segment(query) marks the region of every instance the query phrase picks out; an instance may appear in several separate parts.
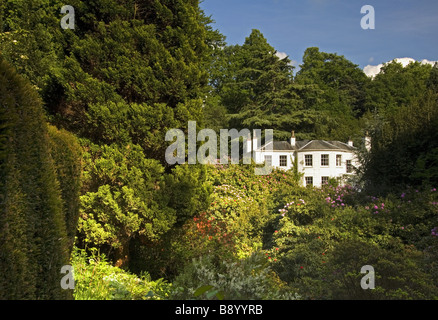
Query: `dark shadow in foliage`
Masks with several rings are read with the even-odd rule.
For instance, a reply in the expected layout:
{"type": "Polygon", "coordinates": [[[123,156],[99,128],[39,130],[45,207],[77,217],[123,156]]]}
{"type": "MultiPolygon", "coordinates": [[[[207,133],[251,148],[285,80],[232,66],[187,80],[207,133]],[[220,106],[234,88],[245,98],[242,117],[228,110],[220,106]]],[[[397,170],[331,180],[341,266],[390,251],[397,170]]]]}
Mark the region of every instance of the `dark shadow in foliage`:
{"type": "Polygon", "coordinates": [[[364,178],[367,183],[367,188],[374,194],[384,194],[397,188],[404,188],[408,186],[418,187],[423,185],[434,186],[438,184],[438,133],[436,129],[438,125],[438,101],[436,93],[428,90],[421,99],[405,107],[400,107],[399,111],[395,114],[387,116],[385,122],[375,128],[372,138],[372,147],[367,166],[364,173],[364,178]]]}
{"type": "Polygon", "coordinates": [[[437,288],[433,283],[432,278],[424,268],[424,256],[422,252],[417,250],[412,246],[405,246],[395,239],[385,246],[369,243],[359,240],[350,240],[338,243],[331,253],[333,257],[327,266],[330,271],[324,280],[329,288],[331,299],[350,300],[412,300],[436,299],[438,294],[437,288]],[[363,289],[360,282],[368,273],[361,273],[362,266],[373,266],[375,273],[375,289],[363,289]]]}

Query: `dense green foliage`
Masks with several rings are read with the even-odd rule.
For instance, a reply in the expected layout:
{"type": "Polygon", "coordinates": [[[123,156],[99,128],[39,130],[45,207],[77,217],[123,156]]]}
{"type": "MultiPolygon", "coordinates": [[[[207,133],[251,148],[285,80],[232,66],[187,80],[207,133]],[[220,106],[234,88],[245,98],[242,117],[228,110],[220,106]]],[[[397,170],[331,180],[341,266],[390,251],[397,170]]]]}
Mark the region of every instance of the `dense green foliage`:
{"type": "Polygon", "coordinates": [[[169,298],[171,290],[171,284],[161,279],[156,281],[152,281],[149,275],[144,272],[140,277],[111,265],[103,254],[98,254],[95,249],[89,256],[84,250],[75,249],[72,256],[72,265],[74,269],[74,275],[75,285],[74,298],[77,300],[161,300],[169,298]]]}
{"type": "Polygon", "coordinates": [[[259,30],[254,30],[242,46],[237,46],[226,47],[221,54],[213,73],[217,78],[213,79],[216,93],[221,97],[220,101],[227,109],[231,116],[230,121],[231,127],[244,128],[273,128],[288,131],[287,125],[282,118],[297,110],[299,102],[293,86],[292,69],[289,58],[281,59],[277,56],[274,48],[269,45],[259,30]]]}
{"type": "Polygon", "coordinates": [[[37,86],[52,122],[74,133],[80,138],[84,154],[84,176],[82,190],[78,240],[82,245],[100,247],[114,260],[124,264],[128,262],[129,241],[137,235],[147,242],[154,242],[174,224],[194,215],[193,210],[201,206],[207,197],[202,190],[202,171],[198,175],[192,171],[168,168],[164,160],[166,130],[173,128],[186,128],[189,120],[203,121],[201,108],[208,84],[208,67],[216,44],[223,37],[209,26],[210,21],[198,7],[198,1],[73,1],[69,3],[75,8],[75,30],[62,30],[59,25],[61,2],[55,1],[49,5],[43,0],[30,2],[18,0],[9,2],[4,8],[1,30],[2,39],[0,47],[5,57],[37,86]]]}
{"type": "Polygon", "coordinates": [[[321,190],[309,191],[299,199],[295,197],[286,197],[287,204],[279,210],[279,215],[274,223],[275,229],[272,235],[270,254],[274,261],[274,270],[278,272],[279,277],[297,290],[301,297],[314,299],[437,299],[437,288],[436,267],[434,261],[437,257],[437,238],[430,232],[437,223],[437,196],[436,189],[421,191],[407,191],[398,197],[381,198],[365,196],[350,187],[341,188],[327,186],[321,190]],[[361,268],[366,265],[374,266],[376,274],[376,290],[363,290],[360,285],[361,277],[361,268]]]}
{"type": "Polygon", "coordinates": [[[375,120],[371,130],[373,138],[373,146],[372,151],[367,160],[368,164],[365,170],[365,179],[372,185],[377,192],[384,193],[390,191],[398,186],[407,186],[436,185],[438,181],[437,162],[437,149],[438,97],[436,73],[438,72],[438,65],[432,68],[428,65],[422,65],[418,63],[413,63],[404,68],[401,64],[393,63],[384,68],[383,73],[379,74],[373,82],[373,88],[380,88],[370,91],[374,95],[372,99],[374,106],[381,111],[375,113],[375,120]]]}
{"type": "Polygon", "coordinates": [[[4,61],[0,61],[0,87],[2,142],[2,154],[0,166],[0,272],[2,276],[0,280],[0,299],[55,299],[68,298],[70,293],[61,289],[59,274],[62,266],[68,264],[75,234],[78,209],[80,162],[80,150],[77,141],[69,134],[47,126],[40,99],[32,86],[4,61]]]}
{"type": "Polygon", "coordinates": [[[284,140],[290,137],[290,131],[295,130],[299,138],[337,139],[343,140],[360,135],[359,118],[366,112],[366,88],[371,80],[355,65],[340,55],[320,52],[318,48],[308,48],[304,54],[303,63],[295,78],[293,74],[294,68],[289,57],[280,59],[275,50],[258,30],[253,30],[242,46],[237,45],[226,47],[218,53],[211,72],[211,83],[213,90],[207,106],[207,121],[214,126],[218,119],[209,116],[210,112],[218,113],[221,119],[227,118],[224,114],[223,106],[228,114],[228,124],[232,127],[243,128],[267,128],[274,129],[276,138],[284,140]]]}
{"type": "Polygon", "coordinates": [[[12,0],[0,3],[0,52],[4,60],[0,65],[0,275],[0,299],[70,299],[73,292],[60,289],[61,266],[71,263],[75,270],[74,299],[437,299],[438,269],[438,200],[435,188],[438,184],[438,104],[438,66],[413,63],[405,67],[395,62],[387,63],[373,80],[344,56],[309,47],[304,53],[302,65],[296,75],[289,56],[282,59],[261,32],[254,29],[242,45],[227,45],[223,36],[211,26],[212,21],[199,8],[199,0],[73,0],[68,3],[75,8],[75,30],[60,29],[61,0],[12,0]],[[177,127],[187,134],[188,121],[197,121],[197,129],[274,129],[275,139],[287,140],[294,129],[298,139],[354,140],[362,163],[354,187],[326,186],[319,190],[302,187],[297,172],[276,170],[265,176],[255,176],[254,165],[170,165],[165,162],[166,131],[177,127]],[[376,271],[376,290],[363,290],[360,285],[363,265],[372,265],[376,271]],[[365,152],[362,139],[367,131],[372,136],[372,152],[365,152]]]}

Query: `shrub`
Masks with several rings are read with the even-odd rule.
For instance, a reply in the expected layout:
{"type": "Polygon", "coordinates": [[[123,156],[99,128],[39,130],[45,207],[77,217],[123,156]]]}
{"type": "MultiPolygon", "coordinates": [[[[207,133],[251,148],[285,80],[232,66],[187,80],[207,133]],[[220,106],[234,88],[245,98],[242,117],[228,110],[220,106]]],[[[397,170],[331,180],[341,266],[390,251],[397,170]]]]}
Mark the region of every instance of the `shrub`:
{"type": "Polygon", "coordinates": [[[330,289],[332,299],[364,299],[368,300],[375,299],[384,300],[417,299],[437,299],[438,291],[430,276],[422,266],[423,262],[423,253],[417,250],[412,246],[406,246],[394,238],[388,246],[382,246],[362,241],[343,241],[336,245],[331,252],[332,258],[328,267],[331,273],[327,275],[327,283],[330,289]],[[360,274],[361,267],[370,264],[375,270],[376,277],[375,282],[376,290],[363,290],[360,285],[361,278],[365,275],[360,274]]]}
{"type": "Polygon", "coordinates": [[[436,210],[430,195],[416,192],[416,199],[402,201],[389,196],[385,198],[366,197],[349,188],[336,188],[328,187],[332,194],[327,195],[327,189],[315,190],[304,199],[289,198],[287,203],[279,209],[277,215],[271,222],[273,229],[267,248],[267,253],[273,260],[273,268],[281,279],[297,290],[302,297],[308,299],[434,299],[437,292],[436,263],[432,262],[436,255],[435,239],[432,226],[436,224],[436,210]],[[364,265],[372,265],[375,269],[378,277],[376,290],[364,291],[360,285],[361,276],[360,271],[364,265]],[[408,230],[400,225],[411,222],[408,230]]]}
{"type": "Polygon", "coordinates": [[[225,300],[249,300],[272,299],[276,300],[285,299],[296,299],[297,297],[283,282],[279,280],[268,264],[267,258],[259,252],[237,262],[221,261],[219,262],[211,256],[207,256],[195,259],[185,268],[184,272],[177,277],[173,284],[172,299],[205,299],[205,296],[195,296],[196,290],[206,285],[211,286],[223,294],[225,300]]]}
{"type": "Polygon", "coordinates": [[[74,296],[76,300],[158,300],[167,299],[169,296],[171,285],[162,279],[153,282],[146,272],[139,277],[120,268],[112,266],[103,254],[97,254],[96,250],[92,250],[92,254],[88,255],[85,250],[75,249],[72,256],[72,262],[74,273],[75,285],[74,296]]]}

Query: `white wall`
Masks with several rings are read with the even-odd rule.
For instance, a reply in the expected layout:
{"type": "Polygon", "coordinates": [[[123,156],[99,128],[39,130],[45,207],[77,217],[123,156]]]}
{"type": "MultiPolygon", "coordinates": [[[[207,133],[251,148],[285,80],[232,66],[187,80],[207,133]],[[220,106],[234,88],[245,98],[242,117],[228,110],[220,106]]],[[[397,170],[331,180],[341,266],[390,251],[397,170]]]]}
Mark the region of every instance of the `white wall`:
{"type": "Polygon", "coordinates": [[[303,183],[305,186],[305,177],[313,177],[313,185],[316,187],[321,187],[322,177],[336,178],[341,177],[347,173],[347,160],[352,160],[352,165],[357,166],[354,154],[344,151],[312,151],[310,152],[302,152],[298,153],[298,166],[299,172],[304,173],[303,183]],[[328,154],[329,156],[329,166],[321,166],[321,155],[328,154]],[[313,155],[313,165],[310,167],[305,166],[305,155],[313,155]],[[337,166],[336,159],[337,154],[342,156],[342,157],[340,166],[337,166]]]}
{"type": "MultiPolygon", "coordinates": [[[[321,187],[322,177],[337,178],[347,175],[347,160],[351,160],[354,167],[357,167],[359,164],[354,154],[347,151],[314,151],[304,152],[297,152],[298,166],[298,171],[304,174],[302,183],[305,187],[305,177],[313,177],[313,185],[316,187],[321,187]],[[329,166],[321,166],[321,154],[329,154],[329,166]],[[310,167],[305,166],[305,155],[313,155],[313,165],[310,167]],[[340,166],[336,165],[336,155],[341,155],[342,157],[340,166]]],[[[287,170],[292,169],[292,162],[294,159],[294,151],[262,151],[264,152],[257,151],[255,154],[255,163],[264,163],[264,155],[272,155],[272,166],[287,170]],[[280,167],[279,159],[281,155],[287,155],[287,167],[280,167]]]]}
{"type": "Polygon", "coordinates": [[[294,152],[282,151],[264,151],[262,152],[258,151],[256,152],[255,153],[255,162],[260,164],[264,162],[265,156],[266,155],[271,155],[272,157],[272,166],[275,167],[286,170],[292,169],[293,165],[294,157],[294,152]],[[284,155],[287,156],[287,167],[280,167],[280,155],[284,155]]]}

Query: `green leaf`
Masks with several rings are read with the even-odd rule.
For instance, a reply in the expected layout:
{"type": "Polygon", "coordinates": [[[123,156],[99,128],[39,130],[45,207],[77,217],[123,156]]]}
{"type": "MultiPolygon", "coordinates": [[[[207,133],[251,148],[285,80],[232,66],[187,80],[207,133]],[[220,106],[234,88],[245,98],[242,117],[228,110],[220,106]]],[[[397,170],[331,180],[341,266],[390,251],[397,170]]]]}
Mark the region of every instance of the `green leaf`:
{"type": "Polygon", "coordinates": [[[197,297],[212,289],[214,287],[210,285],[206,285],[204,286],[203,286],[199,288],[195,291],[194,296],[197,297]]]}

